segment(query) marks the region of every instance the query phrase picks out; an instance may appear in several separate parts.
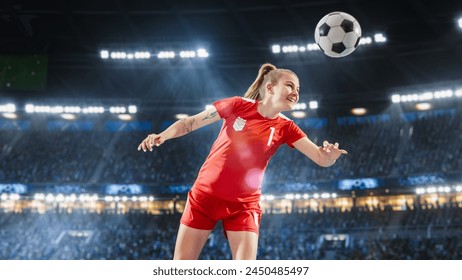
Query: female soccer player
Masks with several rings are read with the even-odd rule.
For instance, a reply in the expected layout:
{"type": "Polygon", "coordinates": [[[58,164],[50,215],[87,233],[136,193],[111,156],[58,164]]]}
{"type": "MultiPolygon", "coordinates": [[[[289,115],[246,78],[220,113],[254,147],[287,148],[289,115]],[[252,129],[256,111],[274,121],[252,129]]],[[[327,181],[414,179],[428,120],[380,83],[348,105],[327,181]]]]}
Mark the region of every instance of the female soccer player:
{"type": "Polygon", "coordinates": [[[338,143],[332,144],[326,141],[319,147],[310,140],[307,136],[296,124],[280,112],[292,110],[299,99],[299,80],[296,74],[290,70],[277,68],[271,64],[263,64],[260,69],[257,77],[243,97],[232,97],[217,101],[212,108],[178,121],[159,134],[150,134],[138,145],[138,150],[152,151],[154,146],[159,146],[167,140],[179,137],[223,118],[223,124],[220,132],[188,195],[188,199],[181,220],[175,247],[174,259],[197,259],[209,235],[218,221],[222,221],[223,231],[229,242],[233,259],[256,259],[258,243],[259,226],[262,212],[259,203],[261,192],[261,182],[266,168],[271,157],[282,144],[288,144],[291,148],[295,148],[319,165],[325,167],[332,166],[339,157],[347,152],[339,147],[338,143]]]}

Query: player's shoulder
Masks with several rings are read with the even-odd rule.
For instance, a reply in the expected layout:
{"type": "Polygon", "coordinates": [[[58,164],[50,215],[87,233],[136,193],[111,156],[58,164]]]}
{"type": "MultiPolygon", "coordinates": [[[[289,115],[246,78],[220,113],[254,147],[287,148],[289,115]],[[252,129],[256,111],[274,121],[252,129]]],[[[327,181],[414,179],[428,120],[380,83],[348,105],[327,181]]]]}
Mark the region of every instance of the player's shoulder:
{"type": "Polygon", "coordinates": [[[256,100],[244,97],[238,97],[244,102],[253,103],[253,105],[256,101],[256,100]]]}
{"type": "Polygon", "coordinates": [[[294,121],[285,115],[281,113],[279,113],[279,116],[282,120],[292,122],[294,121]]]}

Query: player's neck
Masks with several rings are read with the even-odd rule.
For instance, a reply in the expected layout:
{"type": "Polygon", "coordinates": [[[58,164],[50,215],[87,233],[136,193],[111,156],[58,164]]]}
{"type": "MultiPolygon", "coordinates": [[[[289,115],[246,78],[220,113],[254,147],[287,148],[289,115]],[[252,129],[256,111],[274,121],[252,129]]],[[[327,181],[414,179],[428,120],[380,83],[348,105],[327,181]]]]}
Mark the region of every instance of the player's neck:
{"type": "Polygon", "coordinates": [[[280,112],[280,111],[269,105],[265,102],[264,101],[260,101],[258,104],[257,110],[259,114],[265,118],[269,119],[273,119],[277,118],[280,112]]]}

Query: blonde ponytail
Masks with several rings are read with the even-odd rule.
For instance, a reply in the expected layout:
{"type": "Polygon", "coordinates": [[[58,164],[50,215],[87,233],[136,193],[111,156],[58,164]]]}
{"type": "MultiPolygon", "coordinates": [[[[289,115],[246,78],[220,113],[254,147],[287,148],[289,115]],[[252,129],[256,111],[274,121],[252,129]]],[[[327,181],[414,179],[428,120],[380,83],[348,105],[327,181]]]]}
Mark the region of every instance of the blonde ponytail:
{"type": "Polygon", "coordinates": [[[263,64],[260,68],[256,79],[248,89],[244,96],[246,98],[257,100],[261,100],[262,98],[262,94],[260,91],[260,89],[265,79],[266,75],[272,71],[277,69],[275,66],[269,63],[265,63],[267,64],[263,64]]]}

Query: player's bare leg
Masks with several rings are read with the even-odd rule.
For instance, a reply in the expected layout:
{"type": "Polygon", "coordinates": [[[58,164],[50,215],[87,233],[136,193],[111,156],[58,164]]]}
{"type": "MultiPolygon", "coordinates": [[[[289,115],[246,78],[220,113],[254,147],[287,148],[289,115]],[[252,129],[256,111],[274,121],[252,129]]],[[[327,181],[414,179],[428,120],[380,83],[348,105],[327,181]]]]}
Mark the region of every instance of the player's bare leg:
{"type": "Polygon", "coordinates": [[[243,231],[227,231],[227,236],[230,246],[232,253],[233,259],[238,260],[255,260],[257,255],[258,243],[258,236],[255,232],[243,231]]]}
{"type": "Polygon", "coordinates": [[[210,234],[212,230],[202,230],[193,228],[180,224],[176,242],[175,247],[174,255],[173,260],[194,260],[198,259],[202,249],[210,234]]]}

